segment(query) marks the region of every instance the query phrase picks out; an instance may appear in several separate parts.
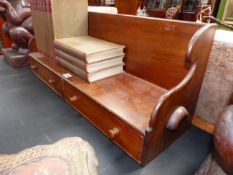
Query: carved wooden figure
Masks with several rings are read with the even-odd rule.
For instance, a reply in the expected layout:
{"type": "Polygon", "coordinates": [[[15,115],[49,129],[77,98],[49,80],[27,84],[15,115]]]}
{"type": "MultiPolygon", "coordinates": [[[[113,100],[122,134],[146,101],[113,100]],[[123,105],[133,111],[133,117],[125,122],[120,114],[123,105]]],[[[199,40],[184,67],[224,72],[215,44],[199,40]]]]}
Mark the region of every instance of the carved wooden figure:
{"type": "Polygon", "coordinates": [[[31,11],[29,7],[29,3],[25,0],[0,0],[0,9],[2,17],[4,18],[6,22],[3,26],[3,31],[13,42],[12,48],[2,49],[3,54],[5,58],[13,67],[17,67],[26,65],[27,63],[28,58],[27,54],[30,52],[29,48],[29,44],[30,40],[34,37],[32,25],[31,11]]]}

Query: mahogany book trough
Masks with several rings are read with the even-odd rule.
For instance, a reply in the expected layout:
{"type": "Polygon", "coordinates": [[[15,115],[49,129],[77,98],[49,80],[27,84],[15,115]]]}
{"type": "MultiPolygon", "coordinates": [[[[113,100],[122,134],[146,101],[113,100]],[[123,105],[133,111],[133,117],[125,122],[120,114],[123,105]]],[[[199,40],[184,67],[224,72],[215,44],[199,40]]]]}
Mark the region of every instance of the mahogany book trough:
{"type": "Polygon", "coordinates": [[[123,73],[91,83],[86,82],[71,72],[57,64],[54,59],[48,58],[40,53],[31,53],[29,62],[33,72],[60,96],[66,100],[72,106],[130,156],[140,164],[145,165],[172,143],[188,128],[192,120],[203,78],[206,68],[214,37],[216,26],[213,24],[206,25],[197,23],[153,18],[148,18],[125,15],[106,14],[90,12],[88,15],[88,35],[97,38],[125,46],[124,71],[123,73]]]}

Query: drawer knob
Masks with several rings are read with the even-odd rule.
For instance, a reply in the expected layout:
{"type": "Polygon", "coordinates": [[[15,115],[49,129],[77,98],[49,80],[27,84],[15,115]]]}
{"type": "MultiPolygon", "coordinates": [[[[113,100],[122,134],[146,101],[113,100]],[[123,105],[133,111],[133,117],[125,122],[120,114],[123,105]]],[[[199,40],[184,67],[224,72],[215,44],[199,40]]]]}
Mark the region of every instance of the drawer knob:
{"type": "Polygon", "coordinates": [[[55,80],[53,80],[49,79],[49,84],[54,84],[55,82],[55,80]]]}
{"type": "Polygon", "coordinates": [[[38,69],[37,68],[37,66],[33,64],[30,66],[32,70],[38,69]]]}
{"type": "Polygon", "coordinates": [[[78,100],[78,97],[76,96],[71,96],[73,97],[69,97],[69,100],[72,102],[74,102],[78,100]]]}
{"type": "Polygon", "coordinates": [[[112,128],[114,129],[110,129],[108,132],[111,139],[113,139],[117,136],[119,135],[120,131],[118,128],[112,128]]]}

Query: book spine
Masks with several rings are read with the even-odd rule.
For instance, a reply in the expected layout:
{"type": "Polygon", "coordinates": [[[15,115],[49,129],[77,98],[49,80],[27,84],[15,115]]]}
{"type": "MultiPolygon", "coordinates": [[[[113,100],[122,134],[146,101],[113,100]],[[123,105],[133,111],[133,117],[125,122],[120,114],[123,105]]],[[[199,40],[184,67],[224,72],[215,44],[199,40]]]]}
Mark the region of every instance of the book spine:
{"type": "Polygon", "coordinates": [[[61,58],[59,56],[55,56],[54,60],[56,61],[54,62],[60,65],[60,62],[61,58]]]}
{"type": "Polygon", "coordinates": [[[61,58],[57,56],[55,57],[58,64],[65,68],[74,73],[81,78],[85,80],[87,80],[87,73],[84,71],[73,65],[65,60],[61,59],[61,58]]]}
{"type": "Polygon", "coordinates": [[[52,16],[51,11],[52,13],[51,6],[51,0],[46,0],[46,13],[47,21],[48,33],[47,31],[48,35],[48,53],[52,59],[54,56],[54,50],[53,43],[54,39],[53,30],[52,20],[52,16]]]}
{"type": "Polygon", "coordinates": [[[62,51],[55,48],[54,53],[55,51],[55,56],[59,56],[60,58],[64,59],[69,62],[79,67],[79,68],[84,70],[85,72],[86,70],[86,65],[85,67],[86,63],[82,60],[81,60],[78,58],[72,56],[62,51]]]}
{"type": "Polygon", "coordinates": [[[114,76],[123,72],[125,71],[123,71],[123,67],[121,64],[120,66],[116,66],[109,69],[107,69],[102,71],[96,72],[98,73],[88,74],[88,79],[87,77],[88,82],[92,82],[103,79],[109,77],[114,76]]]}
{"type": "Polygon", "coordinates": [[[35,38],[38,50],[40,53],[43,49],[42,39],[43,40],[42,34],[41,23],[42,25],[41,15],[39,11],[39,5],[40,7],[39,1],[35,0],[31,0],[31,11],[33,24],[33,28],[35,36],[35,38]]]}
{"type": "Polygon", "coordinates": [[[49,57],[49,45],[47,41],[48,40],[47,23],[47,19],[46,4],[46,0],[40,0],[39,3],[40,1],[40,5],[39,10],[42,17],[43,25],[39,27],[43,29],[43,34],[42,32],[43,38],[42,42],[43,44],[43,49],[42,51],[47,55],[45,56],[49,57]],[[42,27],[42,26],[46,26],[47,27],[42,27]]]}
{"type": "Polygon", "coordinates": [[[50,13],[51,15],[52,11],[52,5],[51,0],[48,0],[48,10],[47,8],[48,13],[50,13]]]}
{"type": "Polygon", "coordinates": [[[86,54],[82,52],[77,50],[72,50],[74,49],[67,47],[69,46],[66,46],[55,40],[54,43],[54,48],[55,48],[64,52],[68,54],[74,56],[72,57],[77,57],[81,59],[86,62],[86,54]]]}
{"type": "Polygon", "coordinates": [[[87,72],[90,74],[92,74],[107,70],[118,66],[122,66],[123,68],[124,64],[125,63],[117,63],[119,64],[109,65],[105,67],[101,67],[97,68],[99,67],[95,68],[89,69],[88,70],[87,72]]]}
{"type": "Polygon", "coordinates": [[[93,53],[88,55],[87,58],[87,62],[90,63],[98,62],[104,60],[110,59],[114,57],[117,57],[124,56],[123,47],[122,48],[109,50],[108,51],[93,53]]]}

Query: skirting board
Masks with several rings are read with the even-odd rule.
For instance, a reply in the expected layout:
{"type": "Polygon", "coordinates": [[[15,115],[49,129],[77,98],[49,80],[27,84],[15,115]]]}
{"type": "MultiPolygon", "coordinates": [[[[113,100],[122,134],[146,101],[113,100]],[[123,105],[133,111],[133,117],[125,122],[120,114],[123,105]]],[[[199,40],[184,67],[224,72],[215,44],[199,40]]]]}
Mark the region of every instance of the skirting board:
{"type": "Polygon", "coordinates": [[[210,134],[213,134],[214,133],[214,129],[216,127],[212,124],[204,120],[197,116],[194,116],[192,121],[192,125],[193,125],[210,134]]]}

